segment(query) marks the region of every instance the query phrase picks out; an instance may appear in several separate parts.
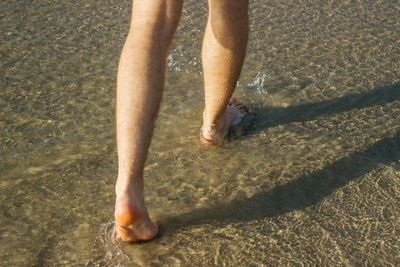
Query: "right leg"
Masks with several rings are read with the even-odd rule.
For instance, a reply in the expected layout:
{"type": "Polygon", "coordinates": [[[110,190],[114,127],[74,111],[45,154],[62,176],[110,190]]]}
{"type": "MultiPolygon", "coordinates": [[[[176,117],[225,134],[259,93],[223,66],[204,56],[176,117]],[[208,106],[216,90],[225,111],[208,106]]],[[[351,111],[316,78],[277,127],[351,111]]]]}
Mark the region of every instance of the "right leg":
{"type": "Polygon", "coordinates": [[[218,143],[225,137],[230,126],[233,120],[237,119],[241,120],[246,113],[236,101],[232,101],[231,107],[227,108],[227,106],[234,90],[241,71],[245,55],[248,37],[248,0],[209,0],[209,14],[203,42],[202,55],[202,60],[204,76],[205,108],[203,115],[203,125],[201,134],[204,138],[212,143],[218,143]]]}
{"type": "Polygon", "coordinates": [[[143,191],[143,170],[157,115],[162,94],[167,53],[179,20],[183,0],[133,0],[131,27],[121,55],[118,71],[117,84],[116,124],[117,132],[118,166],[118,176],[116,187],[115,219],[117,236],[126,241],[150,240],[157,233],[158,228],[150,219],[145,205],[143,191]]]}

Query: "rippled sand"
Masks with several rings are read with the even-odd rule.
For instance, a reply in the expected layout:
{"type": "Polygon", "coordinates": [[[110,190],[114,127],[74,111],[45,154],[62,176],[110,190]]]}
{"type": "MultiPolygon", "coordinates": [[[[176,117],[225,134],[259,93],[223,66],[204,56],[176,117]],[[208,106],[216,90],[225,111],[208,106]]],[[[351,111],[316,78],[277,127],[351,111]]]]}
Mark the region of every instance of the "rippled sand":
{"type": "Polygon", "coordinates": [[[182,19],[168,61],[166,89],[146,169],[146,198],[150,212],[161,226],[160,235],[151,242],[131,245],[112,241],[113,189],[117,171],[114,130],[115,77],[119,54],[128,28],[130,9],[129,1],[41,1],[1,1],[1,95],[0,262],[6,266],[47,266],[70,265],[109,266],[286,266],[302,265],[399,266],[400,261],[397,255],[400,248],[400,26],[398,1],[250,1],[251,34],[246,61],[235,95],[248,105],[254,117],[252,127],[242,136],[222,148],[204,147],[197,142],[203,104],[200,56],[201,39],[206,17],[206,1],[185,1],[182,19]]]}

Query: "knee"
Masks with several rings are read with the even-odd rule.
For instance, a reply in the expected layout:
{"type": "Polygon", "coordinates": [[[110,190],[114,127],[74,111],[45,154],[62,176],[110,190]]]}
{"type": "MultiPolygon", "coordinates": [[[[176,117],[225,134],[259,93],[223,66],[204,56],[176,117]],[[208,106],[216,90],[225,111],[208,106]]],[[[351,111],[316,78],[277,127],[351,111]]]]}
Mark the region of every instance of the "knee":
{"type": "Polygon", "coordinates": [[[242,32],[246,32],[248,28],[248,0],[211,0],[209,10],[209,18],[214,34],[223,36],[230,33],[235,34],[242,32]]]}
{"type": "Polygon", "coordinates": [[[181,8],[180,1],[146,1],[134,1],[133,11],[130,28],[130,35],[132,34],[139,35],[167,43],[171,42],[174,34],[179,22],[181,8]],[[139,3],[136,6],[135,3],[139,3]]]}
{"type": "Polygon", "coordinates": [[[235,23],[239,24],[248,19],[248,8],[249,0],[209,0],[209,10],[211,17],[217,20],[223,20],[229,23],[235,23]]]}
{"type": "Polygon", "coordinates": [[[239,41],[247,42],[248,30],[248,0],[210,0],[209,17],[208,23],[211,30],[214,36],[218,41],[221,44],[226,47],[232,48],[236,45],[242,42],[237,42],[239,41]]]}

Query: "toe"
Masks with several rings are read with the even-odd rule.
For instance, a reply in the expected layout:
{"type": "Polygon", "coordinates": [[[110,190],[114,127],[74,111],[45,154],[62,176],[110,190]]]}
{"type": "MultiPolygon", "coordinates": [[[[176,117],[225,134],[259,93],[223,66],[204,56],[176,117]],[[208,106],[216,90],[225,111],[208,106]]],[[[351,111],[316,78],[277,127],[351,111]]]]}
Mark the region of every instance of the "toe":
{"type": "Polygon", "coordinates": [[[243,113],[248,113],[248,108],[246,106],[242,106],[241,108],[240,106],[240,111],[243,113]]]}
{"type": "Polygon", "coordinates": [[[243,106],[242,104],[238,102],[236,102],[232,103],[233,106],[237,108],[239,108],[243,106]]]}
{"type": "Polygon", "coordinates": [[[243,113],[247,113],[248,112],[248,108],[244,105],[238,102],[236,102],[231,105],[233,106],[239,110],[239,111],[243,113]]]}

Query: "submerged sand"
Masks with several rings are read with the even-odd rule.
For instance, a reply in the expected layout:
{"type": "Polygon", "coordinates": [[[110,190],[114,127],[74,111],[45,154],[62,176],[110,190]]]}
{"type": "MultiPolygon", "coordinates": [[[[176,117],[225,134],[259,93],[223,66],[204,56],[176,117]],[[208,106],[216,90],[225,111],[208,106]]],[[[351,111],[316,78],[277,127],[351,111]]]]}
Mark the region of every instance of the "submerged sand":
{"type": "Polygon", "coordinates": [[[132,245],[112,242],[113,188],[117,171],[114,130],[115,77],[119,54],[129,25],[130,1],[5,1],[1,2],[1,98],[0,261],[7,266],[45,266],[68,265],[111,266],[294,266],[302,265],[399,266],[400,239],[400,26],[398,1],[250,1],[251,34],[246,61],[235,95],[248,106],[255,117],[252,126],[243,136],[220,148],[203,147],[197,140],[203,104],[200,50],[207,9],[205,1],[186,1],[179,29],[169,56],[165,93],[146,169],[145,179],[146,200],[151,213],[161,226],[160,236],[149,243],[132,245]]]}

